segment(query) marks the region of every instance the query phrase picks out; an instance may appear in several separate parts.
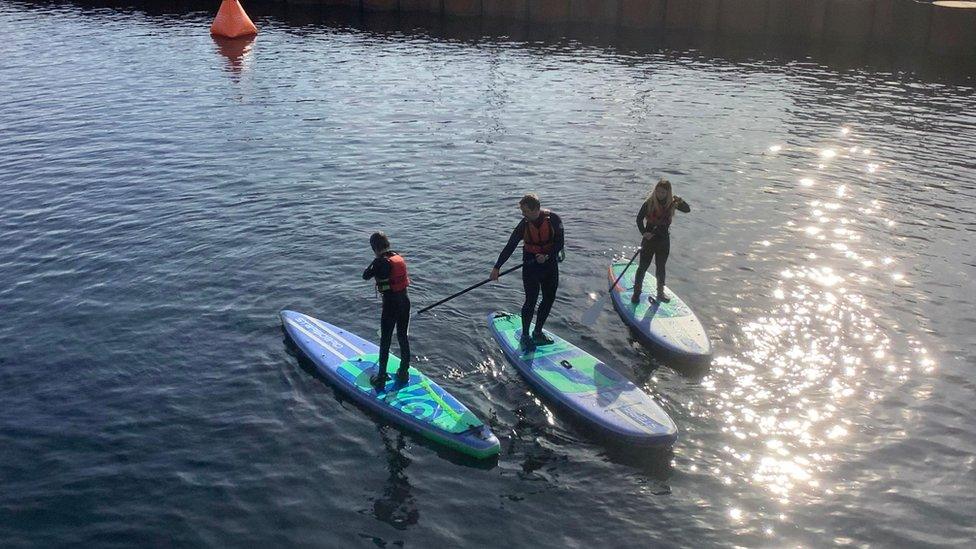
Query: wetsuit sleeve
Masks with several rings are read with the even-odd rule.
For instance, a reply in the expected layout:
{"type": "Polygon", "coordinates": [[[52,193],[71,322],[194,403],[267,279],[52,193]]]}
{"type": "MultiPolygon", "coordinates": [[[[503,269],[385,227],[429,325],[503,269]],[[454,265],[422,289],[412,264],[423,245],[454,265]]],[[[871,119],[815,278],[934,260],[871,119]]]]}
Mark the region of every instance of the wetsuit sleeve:
{"type": "MultiPolygon", "coordinates": [[[[682,212],[686,213],[690,213],[691,209],[687,202],[683,200],[682,198],[680,203],[676,205],[676,209],[682,212]]],[[[675,198],[679,198],[681,197],[677,197],[675,198]]]]}
{"type": "Polygon", "coordinates": [[[642,205],[637,215],[636,220],[637,225],[639,233],[643,234],[646,230],[645,223],[648,205],[646,200],[642,205]]]}
{"type": "Polygon", "coordinates": [[[375,272],[375,268],[376,260],[370,263],[364,271],[362,275],[363,280],[369,280],[374,276],[375,272]]]}
{"type": "Polygon", "coordinates": [[[564,248],[564,228],[563,223],[560,217],[554,213],[550,215],[550,222],[553,232],[553,249],[549,256],[548,261],[557,261],[558,255],[564,248]]]}
{"type": "Polygon", "coordinates": [[[378,281],[385,281],[389,279],[391,272],[391,266],[388,258],[384,256],[377,258],[374,262],[374,275],[378,281]]]}
{"type": "Polygon", "coordinates": [[[500,269],[503,264],[509,259],[523,237],[525,229],[525,221],[523,218],[513,231],[505,247],[499,256],[495,264],[495,269],[500,269]]]}
{"type": "Polygon", "coordinates": [[[378,257],[367,267],[363,274],[363,279],[368,280],[374,277],[378,280],[385,280],[389,278],[391,269],[388,259],[384,257],[378,257]]]}

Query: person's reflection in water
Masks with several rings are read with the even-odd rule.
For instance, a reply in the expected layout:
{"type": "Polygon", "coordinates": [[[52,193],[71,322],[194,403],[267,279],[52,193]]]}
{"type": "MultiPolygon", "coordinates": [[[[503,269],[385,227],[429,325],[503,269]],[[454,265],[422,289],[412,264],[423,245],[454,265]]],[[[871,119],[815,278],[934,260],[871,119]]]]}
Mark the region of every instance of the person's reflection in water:
{"type": "Polygon", "coordinates": [[[212,36],[219,53],[227,60],[227,70],[234,75],[240,75],[246,65],[247,58],[250,54],[255,40],[255,36],[251,36],[239,38],[228,38],[212,36]]]}
{"type": "Polygon", "coordinates": [[[376,499],[373,504],[373,513],[376,518],[398,529],[403,530],[419,521],[419,513],[412,495],[410,482],[403,472],[412,461],[403,452],[405,445],[405,438],[403,434],[393,429],[396,438],[395,445],[390,434],[391,428],[381,425],[378,429],[382,438],[388,461],[389,477],[382,496],[376,499]]]}

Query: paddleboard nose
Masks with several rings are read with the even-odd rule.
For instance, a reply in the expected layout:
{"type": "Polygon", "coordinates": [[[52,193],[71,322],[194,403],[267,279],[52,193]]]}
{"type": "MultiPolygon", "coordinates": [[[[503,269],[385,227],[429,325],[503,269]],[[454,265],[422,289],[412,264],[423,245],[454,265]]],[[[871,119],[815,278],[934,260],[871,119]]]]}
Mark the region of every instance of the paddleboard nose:
{"type": "Polygon", "coordinates": [[[278,314],[283,324],[284,323],[289,320],[301,314],[291,310],[283,310],[278,314]]]}

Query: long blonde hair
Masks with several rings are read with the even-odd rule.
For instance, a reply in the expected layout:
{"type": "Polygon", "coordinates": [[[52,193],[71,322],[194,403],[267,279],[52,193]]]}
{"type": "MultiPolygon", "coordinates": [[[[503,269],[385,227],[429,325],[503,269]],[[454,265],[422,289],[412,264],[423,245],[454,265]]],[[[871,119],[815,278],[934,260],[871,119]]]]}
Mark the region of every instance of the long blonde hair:
{"type": "Polygon", "coordinates": [[[670,217],[674,212],[676,205],[670,181],[662,177],[657,183],[647,200],[649,212],[657,216],[665,213],[670,217]],[[667,191],[667,196],[663,203],[657,199],[657,189],[664,187],[667,191]]]}

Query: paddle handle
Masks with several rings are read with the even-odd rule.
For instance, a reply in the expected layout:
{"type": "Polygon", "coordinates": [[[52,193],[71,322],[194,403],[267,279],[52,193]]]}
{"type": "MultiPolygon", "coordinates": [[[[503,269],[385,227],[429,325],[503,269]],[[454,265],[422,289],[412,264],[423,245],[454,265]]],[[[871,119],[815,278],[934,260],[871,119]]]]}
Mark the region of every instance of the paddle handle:
{"type": "MultiPolygon", "coordinates": [[[[491,282],[491,277],[447,297],[433,304],[419,310],[416,314],[419,315],[435,307],[480,287],[490,282],[491,282]]],[[[525,264],[520,264],[518,265],[499,273],[499,277],[510,273],[522,268],[525,264]]]]}
{"type": "Polygon", "coordinates": [[[631,265],[641,252],[641,248],[639,248],[634,254],[630,260],[620,274],[614,281],[610,286],[608,291],[612,291],[612,290],[623,276],[631,265]]]}

